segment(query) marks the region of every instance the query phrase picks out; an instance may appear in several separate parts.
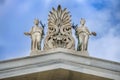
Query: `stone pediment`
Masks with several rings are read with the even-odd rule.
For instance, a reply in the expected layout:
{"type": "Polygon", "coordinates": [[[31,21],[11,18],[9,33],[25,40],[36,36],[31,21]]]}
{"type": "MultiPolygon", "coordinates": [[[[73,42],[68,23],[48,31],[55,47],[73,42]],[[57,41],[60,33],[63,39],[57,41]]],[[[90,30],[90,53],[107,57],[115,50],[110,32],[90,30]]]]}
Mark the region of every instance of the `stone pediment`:
{"type": "MultiPolygon", "coordinates": [[[[59,49],[56,49],[56,51],[50,52],[44,52],[39,55],[29,56],[27,57],[10,60],[5,61],[1,61],[0,64],[0,80],[113,80],[119,80],[120,78],[120,63],[113,62],[105,60],[95,58],[87,56],[82,55],[80,54],[76,54],[73,52],[68,52],[63,49],[62,51],[60,47],[60,52],[59,49]]],[[[39,54],[39,52],[37,53],[39,54]]]]}

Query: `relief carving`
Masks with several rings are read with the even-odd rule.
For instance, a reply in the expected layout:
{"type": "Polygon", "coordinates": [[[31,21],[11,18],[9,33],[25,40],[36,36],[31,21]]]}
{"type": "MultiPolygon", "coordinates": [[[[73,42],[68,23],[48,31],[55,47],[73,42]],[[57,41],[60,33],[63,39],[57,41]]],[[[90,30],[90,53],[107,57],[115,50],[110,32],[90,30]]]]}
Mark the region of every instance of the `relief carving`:
{"type": "Polygon", "coordinates": [[[75,42],[73,37],[72,36],[72,31],[71,18],[70,20],[71,16],[70,17],[69,13],[66,9],[66,8],[62,10],[61,6],[59,5],[56,11],[53,7],[52,10],[51,12],[50,10],[48,21],[48,30],[47,35],[44,42],[44,50],[46,50],[54,48],[58,48],[58,47],[70,49],[75,49],[75,42]]]}

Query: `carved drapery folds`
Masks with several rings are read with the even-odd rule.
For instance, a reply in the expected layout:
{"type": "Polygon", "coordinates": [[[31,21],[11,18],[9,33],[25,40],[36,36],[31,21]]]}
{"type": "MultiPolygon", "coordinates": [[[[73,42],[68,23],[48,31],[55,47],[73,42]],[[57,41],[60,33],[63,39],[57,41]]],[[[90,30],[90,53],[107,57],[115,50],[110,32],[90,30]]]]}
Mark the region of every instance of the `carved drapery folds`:
{"type": "Polygon", "coordinates": [[[58,47],[70,49],[75,49],[75,42],[73,37],[72,36],[72,29],[71,20],[71,16],[65,7],[65,9],[62,9],[60,5],[59,5],[57,9],[57,10],[53,8],[52,7],[52,11],[50,11],[48,18],[48,30],[44,43],[44,50],[46,50],[54,48],[58,48],[58,47]]]}

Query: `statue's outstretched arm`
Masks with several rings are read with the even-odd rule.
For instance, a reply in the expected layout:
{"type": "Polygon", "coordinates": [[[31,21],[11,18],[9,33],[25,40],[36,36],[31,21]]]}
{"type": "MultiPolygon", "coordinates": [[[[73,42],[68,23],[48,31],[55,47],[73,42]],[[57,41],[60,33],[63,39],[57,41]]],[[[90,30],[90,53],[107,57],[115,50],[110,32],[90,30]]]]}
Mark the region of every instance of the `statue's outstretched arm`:
{"type": "Polygon", "coordinates": [[[85,27],[86,31],[89,35],[93,35],[92,34],[88,29],[89,28],[85,27]]]}
{"type": "Polygon", "coordinates": [[[24,32],[25,35],[30,36],[31,34],[32,33],[26,32],[24,32]]]}
{"type": "Polygon", "coordinates": [[[30,36],[32,32],[33,28],[32,26],[32,30],[31,28],[30,32],[25,32],[23,33],[27,36],[30,36]]]}
{"type": "Polygon", "coordinates": [[[91,35],[96,36],[97,35],[96,32],[90,32],[87,27],[86,30],[90,36],[91,35]]]}

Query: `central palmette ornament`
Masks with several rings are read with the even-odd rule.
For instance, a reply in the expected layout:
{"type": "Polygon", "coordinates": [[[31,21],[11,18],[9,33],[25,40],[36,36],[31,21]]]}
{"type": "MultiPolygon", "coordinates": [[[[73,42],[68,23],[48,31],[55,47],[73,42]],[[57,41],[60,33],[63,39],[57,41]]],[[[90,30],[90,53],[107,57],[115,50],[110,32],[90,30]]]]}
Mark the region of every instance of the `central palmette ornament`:
{"type": "Polygon", "coordinates": [[[44,41],[44,50],[46,50],[54,48],[59,48],[57,47],[71,49],[75,49],[75,42],[73,37],[72,36],[72,28],[71,19],[71,15],[69,15],[69,13],[66,9],[66,8],[62,10],[61,6],[59,5],[56,11],[53,7],[52,10],[53,11],[50,11],[48,19],[48,31],[46,37],[44,41]]]}

